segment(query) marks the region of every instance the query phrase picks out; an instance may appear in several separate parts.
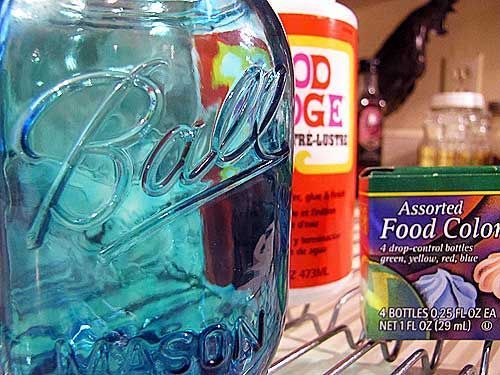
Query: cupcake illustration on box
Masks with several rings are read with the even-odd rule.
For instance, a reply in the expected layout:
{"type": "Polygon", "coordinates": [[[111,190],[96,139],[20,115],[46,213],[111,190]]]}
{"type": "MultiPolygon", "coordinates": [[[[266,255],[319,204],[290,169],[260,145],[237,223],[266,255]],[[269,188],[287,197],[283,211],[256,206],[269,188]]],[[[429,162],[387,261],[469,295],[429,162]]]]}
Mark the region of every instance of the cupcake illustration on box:
{"type": "MultiPolygon", "coordinates": [[[[439,268],[436,273],[422,276],[413,284],[425,302],[428,308],[434,308],[440,310],[452,308],[453,310],[462,309],[467,312],[467,311],[476,307],[477,291],[474,285],[466,281],[460,276],[452,274],[446,270],[439,268]]],[[[452,319],[456,317],[454,313],[445,318],[452,319]]]]}
{"type": "Polygon", "coordinates": [[[479,288],[482,292],[489,293],[493,293],[497,299],[500,299],[500,252],[492,254],[487,258],[478,264],[475,269],[473,275],[475,282],[479,284],[479,288]]]}

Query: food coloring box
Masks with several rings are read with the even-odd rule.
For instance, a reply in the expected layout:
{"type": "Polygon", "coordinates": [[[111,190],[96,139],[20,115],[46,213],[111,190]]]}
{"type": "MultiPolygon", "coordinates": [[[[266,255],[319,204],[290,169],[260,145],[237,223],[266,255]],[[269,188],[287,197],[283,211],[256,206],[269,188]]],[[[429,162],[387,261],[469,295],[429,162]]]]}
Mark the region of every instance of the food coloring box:
{"type": "Polygon", "coordinates": [[[362,260],[363,317],[367,336],[371,339],[398,339],[402,340],[441,339],[499,340],[500,334],[500,167],[412,168],[368,169],[360,175],[360,190],[359,194],[362,260]]]}

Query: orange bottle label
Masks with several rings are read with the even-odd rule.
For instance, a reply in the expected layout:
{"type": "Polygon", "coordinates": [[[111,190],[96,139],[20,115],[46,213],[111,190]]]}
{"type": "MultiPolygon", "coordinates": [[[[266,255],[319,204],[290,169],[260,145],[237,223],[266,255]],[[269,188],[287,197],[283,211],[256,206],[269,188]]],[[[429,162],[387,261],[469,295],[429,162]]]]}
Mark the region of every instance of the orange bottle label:
{"type": "Polygon", "coordinates": [[[352,262],[353,216],[355,199],[356,129],[357,32],[353,27],[343,22],[327,18],[305,15],[281,14],[292,50],[295,73],[295,164],[293,188],[293,207],[290,282],[292,288],[312,287],[327,284],[341,279],[349,274],[352,262]]]}

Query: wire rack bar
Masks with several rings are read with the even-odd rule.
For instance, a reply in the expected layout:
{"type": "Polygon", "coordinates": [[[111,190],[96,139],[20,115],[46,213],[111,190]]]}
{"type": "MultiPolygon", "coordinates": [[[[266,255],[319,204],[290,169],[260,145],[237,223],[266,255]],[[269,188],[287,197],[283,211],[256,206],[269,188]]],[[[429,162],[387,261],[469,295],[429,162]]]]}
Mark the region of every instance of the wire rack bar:
{"type": "Polygon", "coordinates": [[[493,343],[493,341],[485,341],[483,348],[481,363],[481,366],[480,375],[487,375],[489,371],[490,360],[491,350],[493,343]]]}
{"type": "Polygon", "coordinates": [[[432,358],[430,361],[427,351],[423,349],[420,349],[411,354],[391,375],[401,375],[408,374],[413,367],[420,361],[422,369],[425,375],[430,375],[434,373],[438,366],[444,344],[444,341],[438,340],[436,343],[432,358]]]}
{"type": "Polygon", "coordinates": [[[473,364],[469,364],[462,369],[459,375],[488,375],[489,371],[490,362],[491,350],[493,343],[494,342],[489,340],[484,342],[481,360],[479,373],[473,364]]]}
{"type": "Polygon", "coordinates": [[[302,312],[298,318],[293,318],[288,314],[289,321],[285,325],[285,331],[290,329],[301,325],[306,322],[310,321],[313,325],[317,335],[321,335],[324,333],[321,327],[318,316],[312,313],[309,313],[310,305],[308,304],[304,306],[304,307],[302,312]]]}
{"type": "Polygon", "coordinates": [[[360,289],[361,288],[357,287],[348,291],[340,298],[338,302],[335,306],[328,326],[328,330],[333,330],[336,325],[342,307],[346,305],[349,301],[354,300],[360,293],[360,289]]]}
{"type": "Polygon", "coordinates": [[[474,366],[470,364],[463,368],[459,374],[460,375],[477,375],[477,372],[474,366]]]}
{"type": "Polygon", "coordinates": [[[268,373],[272,374],[276,372],[297,359],[311,350],[315,348],[333,337],[341,333],[345,334],[349,346],[353,349],[357,348],[358,343],[354,341],[352,333],[347,326],[340,326],[312,340],[283,357],[274,363],[271,367],[268,373]]]}
{"type": "Polygon", "coordinates": [[[367,342],[363,345],[358,347],[356,350],[325,372],[324,371],[323,375],[340,375],[347,369],[358,361],[365,355],[377,346],[381,346],[384,359],[388,362],[394,361],[397,357],[402,345],[400,341],[396,342],[396,344],[392,351],[389,350],[387,342],[381,341],[371,341],[373,340],[367,342]]]}

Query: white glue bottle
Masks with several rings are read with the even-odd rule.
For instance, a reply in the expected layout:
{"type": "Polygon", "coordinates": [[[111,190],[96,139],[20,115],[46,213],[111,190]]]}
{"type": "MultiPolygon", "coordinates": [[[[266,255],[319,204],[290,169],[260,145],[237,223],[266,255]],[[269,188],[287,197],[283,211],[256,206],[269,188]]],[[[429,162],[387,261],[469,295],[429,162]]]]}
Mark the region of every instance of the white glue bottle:
{"type": "Polygon", "coordinates": [[[356,16],[349,8],[332,0],[272,0],[271,4],[280,17],[287,33],[293,56],[295,75],[295,139],[292,234],[290,265],[290,305],[296,305],[308,303],[318,300],[331,300],[347,287],[355,282],[352,277],[353,235],[356,180],[357,128],[357,64],[358,28],[356,16]]]}

